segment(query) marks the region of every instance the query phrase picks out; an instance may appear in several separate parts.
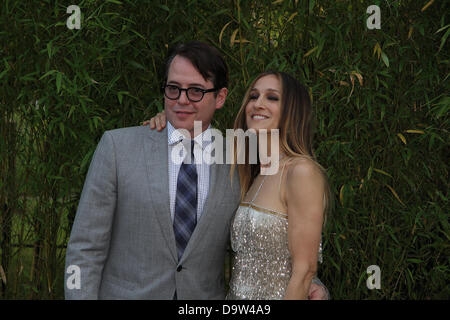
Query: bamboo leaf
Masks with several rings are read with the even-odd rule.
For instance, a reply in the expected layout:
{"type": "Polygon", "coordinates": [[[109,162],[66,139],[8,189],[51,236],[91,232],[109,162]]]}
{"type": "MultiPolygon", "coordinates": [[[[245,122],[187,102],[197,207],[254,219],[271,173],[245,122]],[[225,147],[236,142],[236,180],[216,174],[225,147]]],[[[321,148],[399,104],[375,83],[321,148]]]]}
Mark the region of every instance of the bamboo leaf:
{"type": "Polygon", "coordinates": [[[339,243],[339,239],[340,238],[336,237],[334,238],[334,242],[336,246],[337,252],[338,250],[339,257],[342,257],[342,252],[341,247],[339,243]]]}
{"type": "Polygon", "coordinates": [[[407,262],[409,262],[417,264],[423,263],[424,261],[420,259],[413,258],[409,258],[408,257],[407,262]]]}
{"type": "Polygon", "coordinates": [[[397,134],[397,135],[400,139],[406,146],[407,143],[406,138],[400,133],[397,134]]]}
{"type": "Polygon", "coordinates": [[[57,93],[59,93],[61,88],[62,76],[62,75],[59,71],[56,76],[56,83],[57,93]]]}
{"type": "Polygon", "coordinates": [[[386,185],[388,188],[392,193],[397,200],[404,206],[406,205],[401,201],[401,200],[397,193],[391,186],[386,184],[386,185]]]}
{"type": "Polygon", "coordinates": [[[233,42],[238,43],[250,43],[250,41],[246,39],[238,39],[240,40],[236,40],[233,42]]]}
{"type": "Polygon", "coordinates": [[[406,130],[407,133],[411,133],[424,134],[425,132],[421,130],[406,130]]]}
{"type": "Polygon", "coordinates": [[[441,42],[438,52],[442,49],[447,39],[450,34],[450,30],[449,28],[441,39],[441,42]]]}
{"type": "Polygon", "coordinates": [[[145,70],[146,70],[144,66],[141,64],[133,60],[129,60],[128,63],[134,67],[138,69],[145,70]]]}
{"type": "Polygon", "coordinates": [[[436,119],[438,119],[449,112],[450,108],[450,97],[443,97],[436,105],[431,111],[432,112],[433,112],[436,119]]]}
{"type": "Polygon", "coordinates": [[[450,27],[450,24],[447,25],[437,30],[435,33],[438,33],[450,27]]]}
{"type": "Polygon", "coordinates": [[[94,148],[87,153],[86,154],[82,160],[80,166],[80,172],[82,172],[87,165],[89,161],[90,161],[93,154],[95,150],[94,148]]]}
{"type": "Polygon", "coordinates": [[[393,178],[390,174],[384,171],[379,169],[373,168],[373,170],[377,172],[385,175],[389,177],[393,178]]]}
{"type": "Polygon", "coordinates": [[[221,44],[222,40],[223,34],[228,25],[229,25],[234,21],[230,21],[226,24],[225,24],[220,33],[219,38],[219,44],[221,44]]]}
{"type": "Polygon", "coordinates": [[[344,207],[344,189],[345,185],[346,184],[342,185],[340,189],[339,196],[340,202],[342,207],[344,207]]]}
{"type": "Polygon", "coordinates": [[[371,165],[368,170],[367,176],[367,180],[370,180],[372,172],[373,172],[373,168],[371,165]]]}
{"type": "Polygon", "coordinates": [[[156,6],[170,13],[170,10],[168,6],[166,5],[161,5],[160,4],[156,5],[156,6]]]}
{"type": "Polygon", "coordinates": [[[315,4],[315,0],[309,0],[309,13],[310,15],[314,12],[313,11],[315,4]]]}
{"type": "Polygon", "coordinates": [[[355,75],[358,79],[360,86],[363,86],[363,76],[359,73],[355,72],[357,71],[352,71],[352,75],[355,75]]]}
{"type": "Polygon", "coordinates": [[[59,127],[63,137],[65,136],[65,129],[64,124],[65,123],[61,122],[59,123],[59,127]]]}
{"type": "Polygon", "coordinates": [[[427,8],[433,4],[434,0],[430,0],[421,10],[421,12],[424,12],[427,8]]]}
{"type": "Polygon", "coordinates": [[[69,119],[75,110],[75,106],[73,104],[70,108],[68,116],[69,119]]]}
{"type": "Polygon", "coordinates": [[[315,46],[315,47],[308,51],[303,57],[305,58],[312,54],[312,53],[318,49],[318,46],[315,46]]]}
{"type": "Polygon", "coordinates": [[[413,31],[413,26],[410,26],[407,39],[410,39],[412,35],[413,31]]]}
{"type": "Polygon", "coordinates": [[[46,46],[49,59],[50,57],[51,59],[52,53],[52,42],[50,42],[52,41],[48,42],[46,46]]]}
{"type": "Polygon", "coordinates": [[[0,267],[0,277],[2,280],[2,281],[4,284],[5,286],[7,283],[7,281],[5,273],[3,268],[1,264],[0,267]]]}
{"type": "Polygon", "coordinates": [[[146,37],[140,33],[134,30],[131,30],[131,32],[132,32],[142,39],[142,40],[146,40],[146,37]]]}
{"type": "Polygon", "coordinates": [[[374,47],[373,56],[376,53],[378,57],[378,61],[380,59],[381,53],[382,51],[380,46],[378,42],[377,42],[374,47]]]}
{"type": "Polygon", "coordinates": [[[387,56],[384,52],[381,52],[381,57],[384,63],[388,68],[389,66],[389,60],[387,56]]]}
{"type": "Polygon", "coordinates": [[[8,69],[3,70],[0,74],[0,81],[4,76],[6,73],[7,75],[8,69]]]}
{"type": "Polygon", "coordinates": [[[233,47],[237,33],[238,33],[239,29],[237,27],[236,31],[235,29],[230,39],[230,47],[233,47]]]}
{"type": "Polygon", "coordinates": [[[216,12],[211,15],[211,17],[213,17],[224,14],[225,13],[231,11],[227,8],[225,9],[223,9],[216,12]]]}
{"type": "Polygon", "coordinates": [[[51,70],[47,72],[45,74],[39,78],[39,80],[41,80],[46,77],[54,73],[59,72],[56,70],[51,70]]]}
{"type": "Polygon", "coordinates": [[[288,19],[286,23],[289,23],[297,14],[298,16],[298,12],[296,12],[292,14],[291,15],[288,19]]]}

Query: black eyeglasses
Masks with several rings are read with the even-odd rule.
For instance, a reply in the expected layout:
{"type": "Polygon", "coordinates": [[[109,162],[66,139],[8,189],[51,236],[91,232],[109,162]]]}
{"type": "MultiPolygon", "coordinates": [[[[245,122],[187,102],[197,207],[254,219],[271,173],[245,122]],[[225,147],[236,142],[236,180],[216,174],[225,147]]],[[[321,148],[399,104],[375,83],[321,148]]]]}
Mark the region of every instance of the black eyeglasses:
{"type": "Polygon", "coordinates": [[[165,91],[164,92],[165,96],[169,99],[173,100],[177,100],[180,96],[182,91],[185,91],[188,99],[192,102],[198,102],[202,100],[204,96],[205,93],[214,92],[218,90],[219,89],[214,88],[205,90],[205,89],[194,87],[185,88],[181,88],[175,85],[166,85],[161,88],[165,91]]]}

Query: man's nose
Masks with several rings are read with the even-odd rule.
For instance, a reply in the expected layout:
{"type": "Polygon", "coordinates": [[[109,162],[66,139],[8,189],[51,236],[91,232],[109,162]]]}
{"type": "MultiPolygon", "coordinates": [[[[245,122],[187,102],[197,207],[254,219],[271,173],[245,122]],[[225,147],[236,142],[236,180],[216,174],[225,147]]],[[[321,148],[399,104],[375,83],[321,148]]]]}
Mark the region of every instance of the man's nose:
{"type": "Polygon", "coordinates": [[[183,91],[185,90],[181,91],[179,98],[178,97],[178,102],[181,104],[189,104],[190,102],[187,96],[187,91],[183,91]]]}

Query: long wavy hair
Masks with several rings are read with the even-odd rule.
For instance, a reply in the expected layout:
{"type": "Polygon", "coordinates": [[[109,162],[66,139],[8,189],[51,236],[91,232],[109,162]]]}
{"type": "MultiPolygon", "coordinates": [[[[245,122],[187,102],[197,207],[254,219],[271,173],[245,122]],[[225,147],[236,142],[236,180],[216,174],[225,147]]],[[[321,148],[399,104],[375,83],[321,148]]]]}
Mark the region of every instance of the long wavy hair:
{"type": "MultiPolygon", "coordinates": [[[[313,133],[313,112],[310,98],[308,90],[294,78],[287,73],[275,71],[267,71],[257,76],[250,85],[244,96],[241,107],[234,122],[234,130],[241,129],[245,131],[248,129],[246,121],[246,107],[249,101],[250,93],[256,82],[261,78],[268,75],[274,75],[279,79],[281,87],[281,111],[279,127],[280,147],[281,151],[289,158],[306,158],[312,160],[322,174],[324,181],[325,190],[324,195],[324,224],[331,207],[330,203],[331,199],[330,189],[325,169],[318,163],[315,157],[312,145],[313,133]]],[[[244,164],[236,164],[237,155],[244,150],[237,150],[238,145],[235,139],[234,158],[235,160],[231,167],[231,176],[232,178],[237,165],[237,167],[241,189],[241,199],[243,199],[260,171],[259,156],[256,164],[249,164],[249,146],[247,138],[244,144],[246,160],[244,164]]]]}

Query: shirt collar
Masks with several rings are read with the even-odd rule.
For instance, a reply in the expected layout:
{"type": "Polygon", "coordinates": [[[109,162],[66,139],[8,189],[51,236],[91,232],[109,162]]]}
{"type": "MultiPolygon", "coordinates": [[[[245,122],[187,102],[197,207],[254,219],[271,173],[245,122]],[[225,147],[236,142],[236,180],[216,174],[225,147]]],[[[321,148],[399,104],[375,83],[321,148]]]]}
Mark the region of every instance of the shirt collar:
{"type": "MultiPolygon", "coordinates": [[[[167,121],[168,143],[169,147],[185,139],[187,139],[182,133],[174,128],[169,121],[167,121]]],[[[194,141],[204,149],[210,142],[211,144],[211,125],[209,125],[207,129],[200,134],[194,138],[194,141]]]]}

